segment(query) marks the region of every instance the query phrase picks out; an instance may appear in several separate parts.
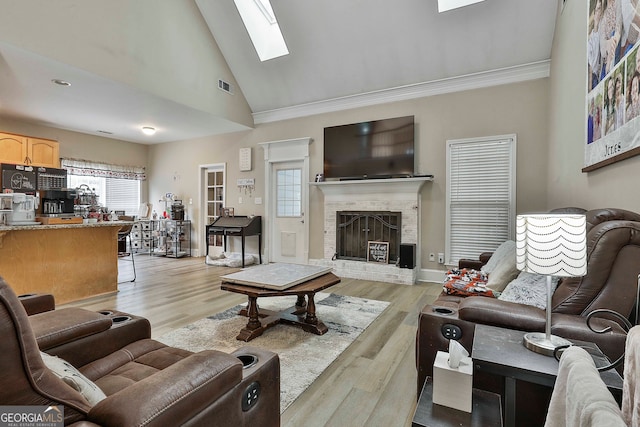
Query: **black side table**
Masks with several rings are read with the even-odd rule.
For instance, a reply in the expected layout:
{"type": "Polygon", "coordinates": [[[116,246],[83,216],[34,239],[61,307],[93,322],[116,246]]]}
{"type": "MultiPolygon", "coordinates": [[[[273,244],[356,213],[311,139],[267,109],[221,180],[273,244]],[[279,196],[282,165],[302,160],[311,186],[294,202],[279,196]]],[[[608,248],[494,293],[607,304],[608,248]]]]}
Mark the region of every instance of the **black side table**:
{"type": "Polygon", "coordinates": [[[427,377],[422,390],[413,418],[412,427],[502,427],[501,400],[498,394],[476,389],[472,390],[472,412],[469,413],[433,403],[433,381],[431,377],[427,377]]]}
{"type": "MultiPolygon", "coordinates": [[[[481,371],[504,377],[505,390],[504,403],[505,411],[504,422],[507,427],[515,427],[516,389],[516,380],[521,380],[550,387],[554,386],[558,371],[559,363],[555,358],[539,354],[529,350],[522,343],[525,332],[484,325],[476,325],[471,356],[474,363],[474,373],[481,371]]],[[[623,380],[616,370],[612,369],[601,373],[602,379],[614,396],[621,395],[623,380]]],[[[608,363],[608,359],[594,343],[572,340],[574,344],[584,347],[592,356],[597,366],[604,366],[608,363]]]]}

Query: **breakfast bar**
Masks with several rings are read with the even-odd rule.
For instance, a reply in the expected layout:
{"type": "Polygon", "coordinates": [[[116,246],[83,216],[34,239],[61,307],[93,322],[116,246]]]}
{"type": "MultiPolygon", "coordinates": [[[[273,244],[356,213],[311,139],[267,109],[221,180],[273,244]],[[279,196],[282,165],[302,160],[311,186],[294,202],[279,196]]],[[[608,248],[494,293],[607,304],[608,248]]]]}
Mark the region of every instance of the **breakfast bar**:
{"type": "Polygon", "coordinates": [[[18,295],[32,293],[52,293],[58,305],[68,302],[98,295],[116,292],[118,279],[117,242],[118,231],[124,226],[133,224],[127,221],[104,221],[91,224],[38,225],[28,226],[0,226],[0,274],[18,295]]]}

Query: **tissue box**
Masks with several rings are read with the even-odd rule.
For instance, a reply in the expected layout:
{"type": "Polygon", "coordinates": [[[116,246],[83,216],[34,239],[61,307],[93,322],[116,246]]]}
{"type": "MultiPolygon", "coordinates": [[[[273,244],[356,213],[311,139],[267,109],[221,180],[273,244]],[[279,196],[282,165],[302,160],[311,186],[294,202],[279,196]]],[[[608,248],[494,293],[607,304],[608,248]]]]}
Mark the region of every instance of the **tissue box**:
{"type": "Polygon", "coordinates": [[[473,370],[472,359],[469,357],[463,357],[458,368],[449,368],[448,361],[449,354],[438,350],[433,368],[433,403],[434,403],[470,413],[472,408],[472,386],[473,370]]]}

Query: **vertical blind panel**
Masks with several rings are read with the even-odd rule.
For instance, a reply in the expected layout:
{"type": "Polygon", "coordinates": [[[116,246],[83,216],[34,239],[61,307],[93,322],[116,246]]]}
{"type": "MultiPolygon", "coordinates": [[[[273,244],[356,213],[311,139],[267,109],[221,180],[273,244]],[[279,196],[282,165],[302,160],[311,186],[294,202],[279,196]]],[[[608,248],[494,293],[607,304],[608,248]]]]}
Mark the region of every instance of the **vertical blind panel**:
{"type": "Polygon", "coordinates": [[[515,200],[515,184],[512,180],[515,157],[513,153],[515,141],[511,138],[502,140],[469,142],[454,142],[448,144],[449,160],[447,177],[448,181],[448,246],[447,263],[456,264],[460,258],[476,258],[482,252],[495,250],[501,243],[510,238],[510,222],[515,213],[511,211],[515,200]]]}

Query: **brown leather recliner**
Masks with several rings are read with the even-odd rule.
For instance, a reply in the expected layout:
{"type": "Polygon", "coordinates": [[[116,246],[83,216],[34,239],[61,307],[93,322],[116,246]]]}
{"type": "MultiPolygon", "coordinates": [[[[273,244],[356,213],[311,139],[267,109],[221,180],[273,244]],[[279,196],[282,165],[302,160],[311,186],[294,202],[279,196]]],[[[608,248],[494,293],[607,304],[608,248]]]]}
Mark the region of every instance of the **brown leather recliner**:
{"type": "MultiPolygon", "coordinates": [[[[597,318],[593,324],[600,328],[611,325],[612,331],[605,334],[595,334],[586,326],[586,316],[593,310],[604,308],[615,311],[626,317],[632,317],[637,298],[638,275],[640,271],[640,214],[620,209],[599,209],[586,212],[587,222],[587,255],[588,269],[586,277],[566,278],[559,283],[552,297],[552,334],[571,339],[595,342],[612,361],[624,352],[625,334],[618,324],[607,319],[597,318]]],[[[483,324],[518,330],[544,332],[546,320],[545,310],[531,306],[484,297],[476,296],[467,298],[447,295],[443,293],[435,302],[424,307],[419,315],[416,345],[417,384],[419,393],[427,376],[431,376],[436,352],[448,350],[448,339],[443,336],[442,328],[446,323],[458,326],[462,332],[459,341],[471,354],[475,324],[483,324]]],[[[473,382],[482,389],[485,384],[492,384],[492,379],[477,375],[473,382]]]]}
{"type": "MultiPolygon", "coordinates": [[[[146,327],[135,327],[129,343],[113,352],[108,338],[116,336],[119,343],[123,344],[128,333],[94,334],[103,337],[106,350],[102,349],[80,352],[72,363],[83,374],[100,387],[107,397],[92,406],[85,397],[57,376],[44,364],[30,321],[56,312],[43,313],[28,317],[25,309],[10,287],[0,277],[0,334],[2,338],[0,364],[3,369],[0,405],[63,405],[65,425],[82,426],[165,426],[169,425],[206,426],[242,426],[247,425],[278,426],[280,422],[280,407],[279,361],[276,354],[255,348],[245,347],[231,354],[211,350],[195,353],[168,346],[148,338],[138,339],[146,327]],[[252,355],[258,362],[245,368],[243,360],[252,355]],[[95,355],[110,352],[105,356],[97,359],[95,355]]],[[[88,333],[92,328],[103,329],[104,321],[95,321],[85,312],[86,321],[77,318],[83,310],[58,310],[56,316],[70,316],[84,326],[77,327],[75,333],[88,333]]],[[[40,321],[40,341],[43,345],[67,351],[71,348],[58,333],[46,333],[45,322],[40,321]]],[[[102,347],[91,341],[84,341],[89,346],[102,347]]],[[[78,335],[76,343],[82,343],[84,338],[78,335]]]]}

